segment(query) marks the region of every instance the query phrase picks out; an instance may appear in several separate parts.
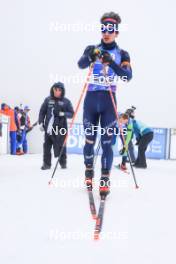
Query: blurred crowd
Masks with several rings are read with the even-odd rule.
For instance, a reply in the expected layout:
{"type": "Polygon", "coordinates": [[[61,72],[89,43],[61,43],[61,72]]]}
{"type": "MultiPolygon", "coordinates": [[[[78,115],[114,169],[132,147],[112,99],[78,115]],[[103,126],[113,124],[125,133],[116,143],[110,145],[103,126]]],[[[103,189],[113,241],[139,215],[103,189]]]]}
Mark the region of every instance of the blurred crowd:
{"type": "Polygon", "coordinates": [[[28,147],[26,135],[32,128],[30,120],[29,113],[30,109],[29,106],[24,106],[20,105],[13,108],[6,104],[7,103],[2,103],[1,106],[0,113],[9,117],[9,127],[10,147],[10,154],[13,155],[22,155],[27,153],[28,151],[28,147]]]}

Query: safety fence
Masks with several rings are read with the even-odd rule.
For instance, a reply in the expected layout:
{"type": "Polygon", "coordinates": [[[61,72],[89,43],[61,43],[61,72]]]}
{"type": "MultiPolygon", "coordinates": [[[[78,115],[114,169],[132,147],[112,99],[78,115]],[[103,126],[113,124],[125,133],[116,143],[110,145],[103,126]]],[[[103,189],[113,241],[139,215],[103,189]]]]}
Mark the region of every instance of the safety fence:
{"type": "MultiPolygon", "coordinates": [[[[147,158],[156,159],[176,159],[176,128],[153,128],[154,132],[154,137],[153,141],[149,145],[146,154],[147,158]]],[[[73,154],[83,154],[83,149],[85,141],[83,126],[81,123],[75,123],[72,129],[68,138],[67,147],[67,152],[73,154]]],[[[3,115],[0,115],[0,154],[4,154],[9,153],[9,118],[3,115]]],[[[30,153],[42,153],[43,136],[37,127],[30,132],[28,136],[29,145],[29,149],[30,153]]],[[[121,142],[120,137],[117,136],[117,140],[115,146],[113,146],[114,155],[117,156],[119,155],[119,151],[122,146],[121,142]]],[[[96,148],[100,139],[99,133],[96,141],[95,148],[96,148]]],[[[134,150],[137,154],[137,147],[134,139],[134,150]]],[[[99,153],[101,155],[101,147],[99,153]]]]}
{"type": "MultiPolygon", "coordinates": [[[[154,132],[154,137],[153,141],[149,144],[146,154],[147,158],[156,159],[176,159],[176,129],[164,128],[153,128],[154,132]]],[[[77,154],[82,154],[85,140],[84,133],[82,133],[83,129],[83,125],[79,123],[75,123],[73,129],[70,133],[67,146],[68,153],[77,154]]],[[[117,140],[115,145],[113,148],[115,157],[119,155],[119,151],[122,147],[120,137],[117,137],[117,140]]],[[[99,135],[95,145],[95,149],[97,147],[99,140],[99,135]]],[[[134,149],[136,153],[137,151],[137,147],[135,144],[135,140],[134,143],[134,149]]],[[[101,148],[99,153],[100,155],[101,153],[101,148]]]]}

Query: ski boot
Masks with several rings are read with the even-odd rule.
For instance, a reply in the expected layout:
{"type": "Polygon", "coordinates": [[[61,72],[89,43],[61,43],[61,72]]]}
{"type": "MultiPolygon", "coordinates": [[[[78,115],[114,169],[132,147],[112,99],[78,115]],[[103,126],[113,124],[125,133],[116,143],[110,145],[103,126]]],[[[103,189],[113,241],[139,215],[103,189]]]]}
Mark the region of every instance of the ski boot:
{"type": "Polygon", "coordinates": [[[44,163],[41,168],[41,170],[47,170],[51,168],[51,166],[45,163],[44,163]]]}
{"type": "Polygon", "coordinates": [[[109,170],[103,169],[102,170],[102,175],[100,179],[100,184],[99,188],[100,196],[103,197],[103,196],[106,197],[110,192],[110,183],[109,174],[110,176],[109,170]]]}
{"type": "Polygon", "coordinates": [[[66,169],[67,167],[66,163],[62,163],[61,165],[60,163],[61,169],[66,169]]]}
{"type": "Polygon", "coordinates": [[[126,164],[121,163],[120,165],[119,163],[120,170],[124,171],[128,171],[127,170],[126,164]]]}
{"type": "Polygon", "coordinates": [[[19,147],[16,151],[16,155],[24,155],[24,153],[19,147]]]}
{"type": "Polygon", "coordinates": [[[93,182],[94,172],[93,167],[92,165],[88,165],[86,166],[85,175],[85,183],[87,187],[88,190],[92,190],[93,186],[93,182]]]}
{"type": "Polygon", "coordinates": [[[141,164],[135,163],[134,166],[136,168],[146,169],[147,167],[147,165],[145,164],[141,164]]]}

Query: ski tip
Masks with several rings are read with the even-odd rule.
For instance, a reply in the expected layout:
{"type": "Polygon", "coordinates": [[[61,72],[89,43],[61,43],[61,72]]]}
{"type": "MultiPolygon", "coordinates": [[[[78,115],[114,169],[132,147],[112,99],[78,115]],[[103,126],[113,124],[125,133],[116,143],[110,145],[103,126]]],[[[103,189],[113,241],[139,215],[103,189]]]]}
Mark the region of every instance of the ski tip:
{"type": "Polygon", "coordinates": [[[95,231],[94,236],[94,241],[98,241],[100,238],[99,233],[96,233],[95,231]]]}
{"type": "Polygon", "coordinates": [[[139,189],[139,187],[140,186],[136,185],[136,189],[139,189]]]}

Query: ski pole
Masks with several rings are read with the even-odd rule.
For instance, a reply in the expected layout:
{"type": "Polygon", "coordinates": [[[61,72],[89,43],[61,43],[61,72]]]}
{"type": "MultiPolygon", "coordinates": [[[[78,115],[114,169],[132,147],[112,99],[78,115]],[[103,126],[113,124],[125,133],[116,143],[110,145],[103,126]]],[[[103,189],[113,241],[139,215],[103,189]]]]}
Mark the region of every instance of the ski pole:
{"type": "Polygon", "coordinates": [[[26,130],[26,134],[30,132],[38,123],[38,121],[36,121],[31,127],[26,130]]]}
{"type": "MultiPolygon", "coordinates": [[[[118,125],[119,129],[120,127],[120,132],[122,136],[123,144],[125,144],[125,138],[123,132],[122,127],[119,121],[119,117],[116,104],[115,103],[115,102],[111,88],[109,86],[109,91],[113,106],[117,121],[118,125]]],[[[130,154],[129,156],[129,152],[127,149],[127,155],[129,160],[132,173],[134,182],[135,183],[135,187],[138,188],[140,187],[138,186],[134,171],[132,164],[130,154]]]]}
{"type": "Polygon", "coordinates": [[[56,163],[50,180],[48,184],[50,185],[52,183],[52,179],[53,179],[59,162],[62,154],[64,150],[64,148],[66,145],[68,139],[69,133],[70,132],[72,128],[77,114],[83,97],[85,92],[87,89],[89,80],[92,73],[93,68],[94,64],[93,62],[90,66],[89,71],[87,75],[86,80],[84,85],[79,99],[77,105],[72,119],[67,133],[62,146],[59,156],[56,163]]]}
{"type": "MultiPolygon", "coordinates": [[[[113,106],[116,117],[117,122],[118,124],[119,129],[120,127],[120,132],[122,136],[123,144],[125,144],[125,138],[123,132],[122,127],[119,121],[119,117],[116,103],[115,102],[111,88],[111,84],[109,84],[109,91],[113,106]]],[[[127,149],[127,155],[129,160],[132,173],[134,182],[135,183],[135,187],[138,188],[140,187],[138,186],[134,170],[132,165],[131,158],[129,154],[129,152],[127,149]]],[[[103,68],[104,74],[105,78],[107,76],[107,73],[105,67],[103,68]]],[[[108,83],[106,79],[105,79],[106,81],[106,83],[108,83]]]]}

